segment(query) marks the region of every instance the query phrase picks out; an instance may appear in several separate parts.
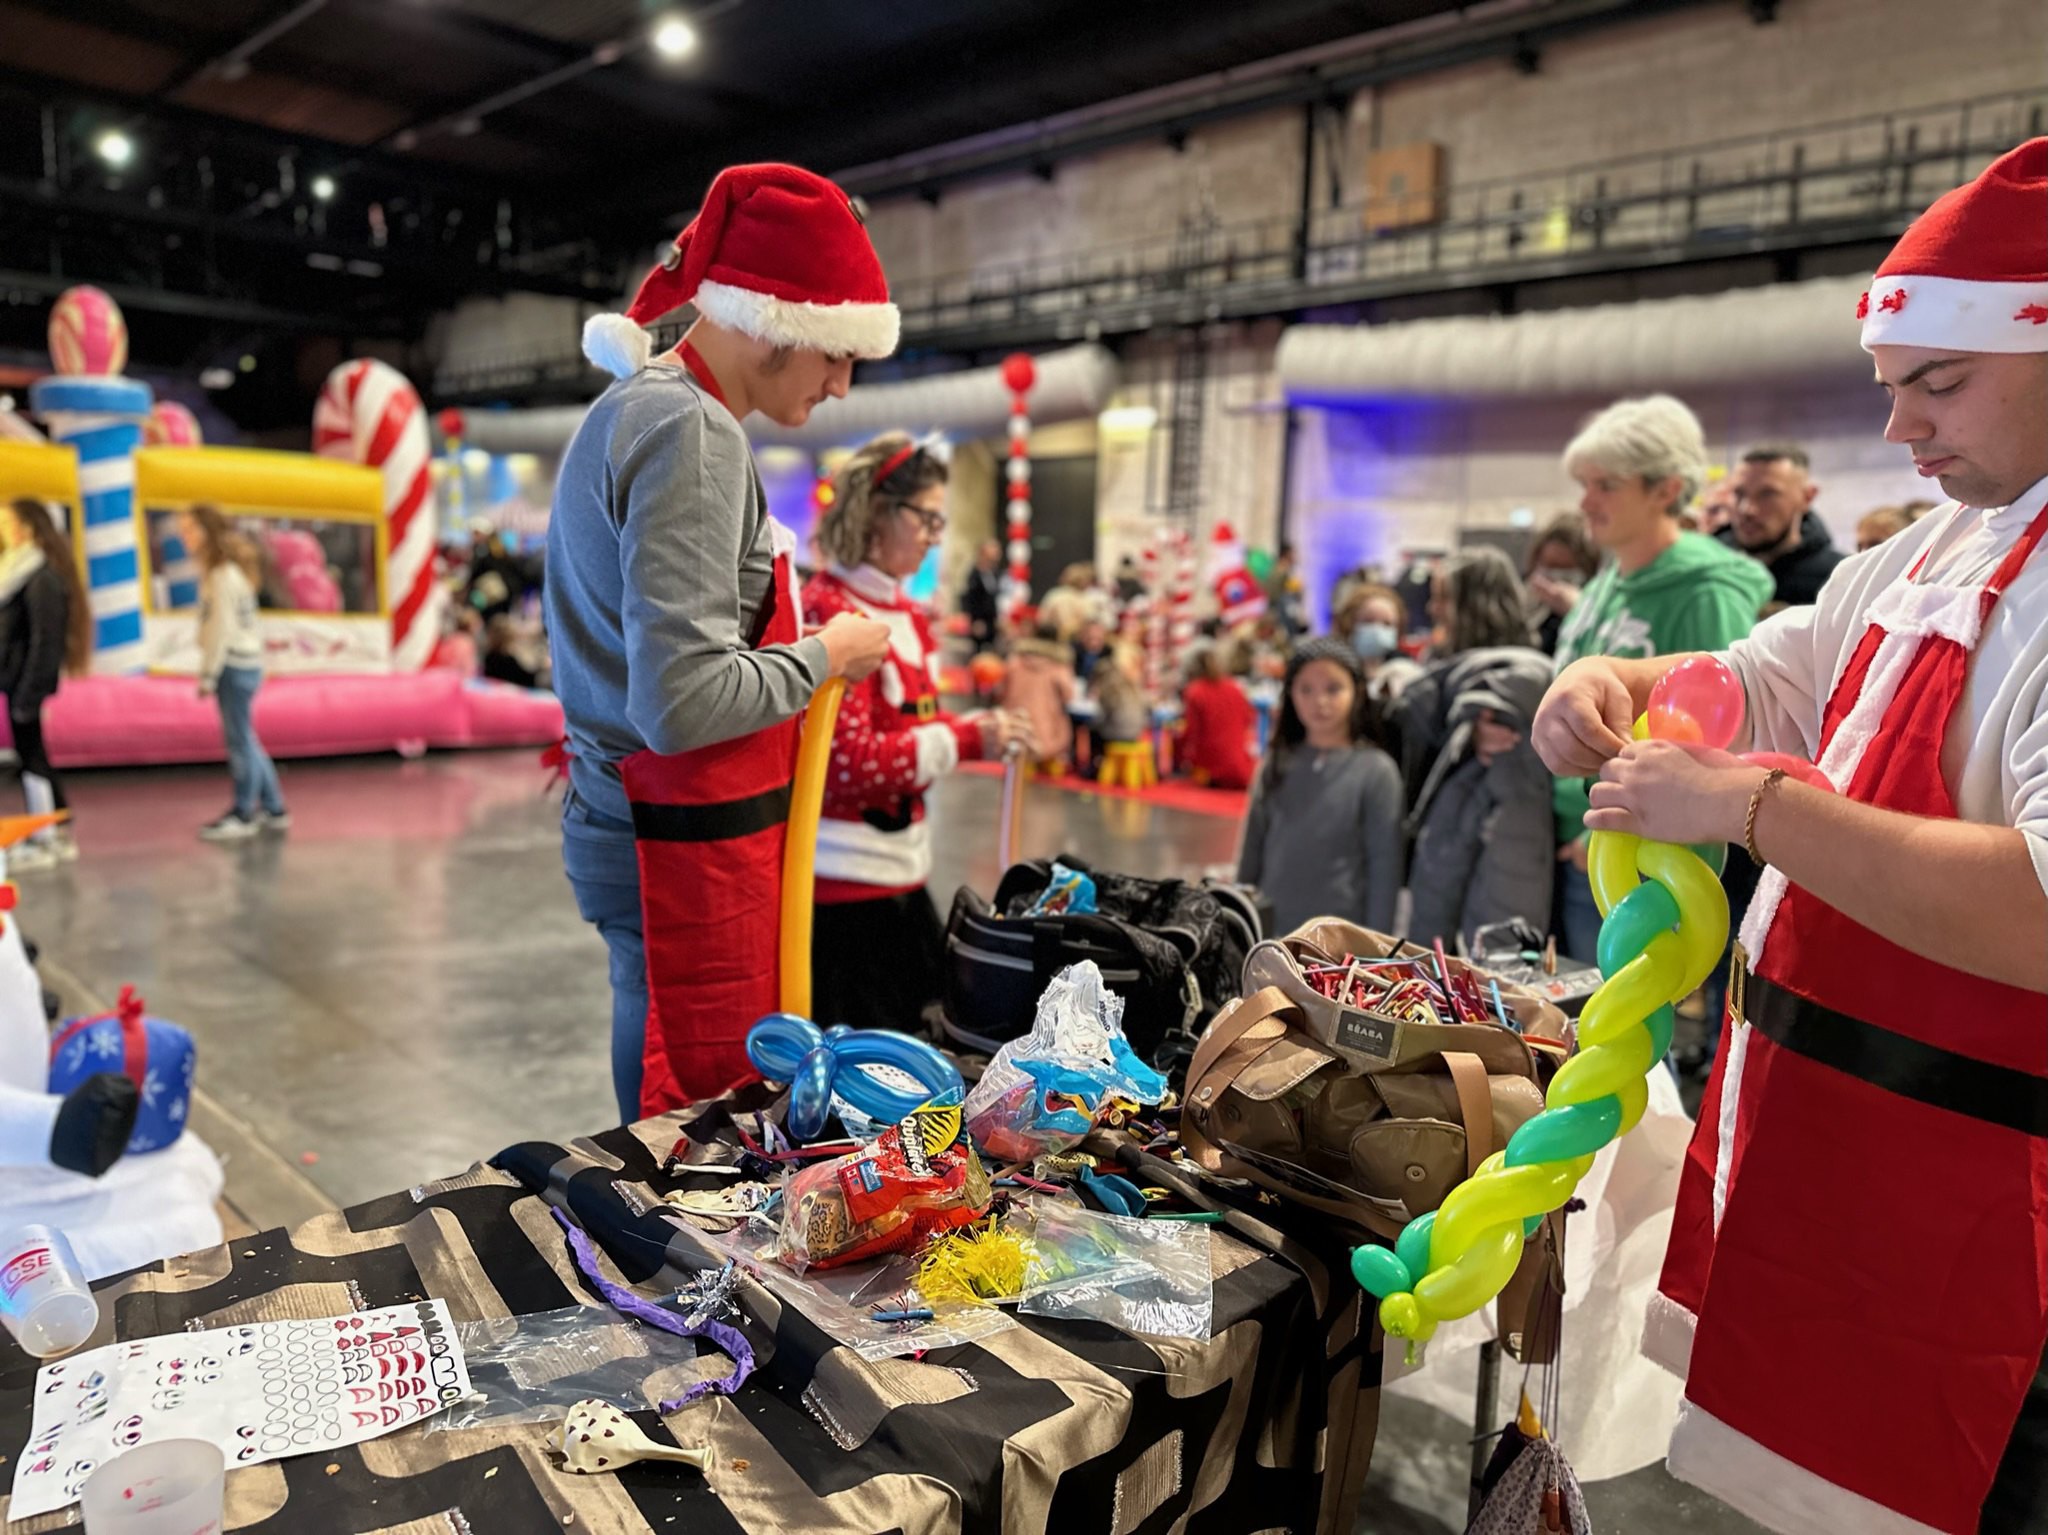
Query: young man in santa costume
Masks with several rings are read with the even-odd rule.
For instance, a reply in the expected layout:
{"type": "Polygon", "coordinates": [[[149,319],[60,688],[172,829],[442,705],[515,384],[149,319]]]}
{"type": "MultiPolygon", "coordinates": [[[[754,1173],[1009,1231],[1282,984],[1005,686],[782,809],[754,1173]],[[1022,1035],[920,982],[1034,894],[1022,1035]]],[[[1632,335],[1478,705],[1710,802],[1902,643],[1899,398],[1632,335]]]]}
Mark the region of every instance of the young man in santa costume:
{"type": "Polygon", "coordinates": [[[787,530],[772,522],[741,423],[751,412],[798,426],[824,398],[845,396],[854,358],[889,355],[900,323],[858,208],[831,181],[790,165],[731,167],[715,179],[697,216],[642,284],[627,314],[595,316],[585,328],[585,354],[618,377],[586,414],[561,463],[548,538],[546,601],[556,688],[565,708],[569,757],[563,820],[565,866],[582,914],[607,940],[613,989],[612,1066],[620,1112],[627,1121],[725,1088],[749,1073],[742,1046],[746,1028],[776,1005],[779,876],[799,713],[828,677],[864,678],[887,654],[887,626],[850,614],[804,637],[787,530]],[[688,302],[698,317],[675,347],[655,358],[646,326],[688,302]]]}
{"type": "Polygon", "coordinates": [[[1705,750],[1628,738],[1658,675],[1685,656],[1579,662],[1559,675],[1533,731],[1540,752],[1559,775],[1597,775],[1588,826],[1680,843],[1730,840],[1766,866],[1741,933],[1725,1044],[1700,1113],[1645,1347],[1688,1377],[1669,1466],[1779,1532],[2007,1534],[2048,1526],[2048,782],[2048,368],[2048,139],[2032,140],[1932,206],[1881,265],[1858,314],[1891,414],[1886,434],[1953,498],[1906,533],[1839,566],[1815,605],[1779,613],[1725,654],[1747,692],[1746,748],[1815,761],[1836,793],[1705,750]]]}
{"type": "Polygon", "coordinates": [[[1031,732],[1019,716],[993,711],[955,718],[939,708],[938,647],[924,610],[901,589],[944,535],[948,464],[927,444],[890,432],[858,447],[834,473],[832,503],[818,524],[818,542],[830,562],[803,590],[804,617],[817,626],[851,613],[885,623],[891,636],[888,658],[867,680],[846,691],[837,719],[814,858],[817,880],[813,943],[813,999],[819,1023],[914,1030],[925,1007],[939,1000],[943,982],[943,931],[926,886],[932,863],[931,830],[924,801],[926,788],[962,761],[999,757],[1008,745],[1029,749],[1031,732]]]}

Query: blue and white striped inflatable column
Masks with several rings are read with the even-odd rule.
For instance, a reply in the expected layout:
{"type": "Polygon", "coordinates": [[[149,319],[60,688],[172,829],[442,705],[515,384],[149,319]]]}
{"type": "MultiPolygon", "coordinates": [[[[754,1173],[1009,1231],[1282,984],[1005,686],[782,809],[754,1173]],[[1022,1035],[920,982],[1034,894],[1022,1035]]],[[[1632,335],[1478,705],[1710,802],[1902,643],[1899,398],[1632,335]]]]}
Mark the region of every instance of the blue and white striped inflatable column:
{"type": "Polygon", "coordinates": [[[30,386],[32,408],[45,419],[55,439],[78,450],[84,526],[70,530],[74,543],[82,542],[94,625],[93,672],[103,674],[137,673],[145,669],[134,460],[154,398],[148,386],[130,379],[107,376],[63,376],[40,379],[30,386]]]}

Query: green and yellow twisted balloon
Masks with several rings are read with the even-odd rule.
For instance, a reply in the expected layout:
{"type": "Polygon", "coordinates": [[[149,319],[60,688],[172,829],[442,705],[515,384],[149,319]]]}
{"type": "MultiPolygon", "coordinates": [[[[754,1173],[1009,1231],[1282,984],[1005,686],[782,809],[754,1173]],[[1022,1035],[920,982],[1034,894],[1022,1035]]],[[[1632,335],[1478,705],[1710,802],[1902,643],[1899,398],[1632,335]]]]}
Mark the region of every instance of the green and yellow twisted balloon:
{"type": "MultiPolygon", "coordinates": [[[[1380,1299],[1379,1317],[1386,1334],[1420,1345],[1441,1322],[1471,1314],[1501,1292],[1519,1264],[1525,1239],[1536,1232],[1544,1215],[1565,1205],[1601,1148],[1634,1128],[1648,1107],[1648,1075],[1669,1049],[1675,1019],[1673,1005],[1696,989],[1720,961],[1729,926],[1728,902],[1717,878],[1726,847],[1689,848],[1610,831],[1591,835],[1588,874],[1603,921],[1597,958],[1606,979],[1589,1000],[1578,1023],[1578,1052],[1555,1074],[1546,1095],[1546,1106],[1434,1210],[1407,1223],[1392,1249],[1370,1245],[1353,1251],[1352,1270],[1362,1287],[1380,1299]]],[[[1696,741],[1723,733],[1653,702],[1647,728],[1659,736],[1696,741]]]]}

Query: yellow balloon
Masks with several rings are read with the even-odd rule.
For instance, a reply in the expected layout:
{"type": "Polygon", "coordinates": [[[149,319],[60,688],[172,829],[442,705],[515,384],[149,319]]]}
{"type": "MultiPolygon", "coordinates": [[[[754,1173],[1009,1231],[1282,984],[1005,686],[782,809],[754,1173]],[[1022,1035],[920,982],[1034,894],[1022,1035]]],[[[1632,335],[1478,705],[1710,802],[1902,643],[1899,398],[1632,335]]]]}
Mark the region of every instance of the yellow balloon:
{"type": "Polygon", "coordinates": [[[1632,727],[1632,738],[1637,741],[1647,740],[1651,738],[1649,716],[1646,712],[1637,716],[1632,727]]]}
{"type": "Polygon", "coordinates": [[[1483,1169],[1451,1191],[1439,1210],[1430,1236],[1431,1271],[1458,1261],[1492,1227],[1505,1224],[1518,1226],[1528,1215],[1546,1212],[1571,1194],[1565,1178],[1570,1163],[1538,1163],[1489,1173],[1483,1169]]]}
{"type": "Polygon", "coordinates": [[[1671,889],[1680,913],[1679,937],[1687,955],[1668,999],[1675,1003],[1691,993],[1717,967],[1727,939],[1729,920],[1726,896],[1717,876],[1697,855],[1685,848],[1671,844],[1643,842],[1636,855],[1641,872],[1671,889]]]}
{"type": "Polygon", "coordinates": [[[1433,1268],[1414,1286],[1419,1315],[1430,1322],[1446,1321],[1469,1315],[1501,1292],[1513,1275],[1521,1259],[1524,1242],[1519,1221],[1494,1227],[1479,1234],[1462,1260],[1446,1268],[1433,1268]]]}
{"type": "Polygon", "coordinates": [[[1680,937],[1668,933],[1655,936],[1645,951],[1607,980],[1582,1010],[1577,1036],[1583,1049],[1606,1044],[1637,1028],[1647,1016],[1668,999],[1669,991],[1685,975],[1687,952],[1680,937]]]}
{"type": "Polygon", "coordinates": [[[1616,832],[1595,832],[1590,836],[1588,850],[1588,874],[1597,905],[1603,918],[1636,888],[1639,878],[1637,871],[1638,851],[1643,839],[1633,834],[1616,832]]]}
{"type": "Polygon", "coordinates": [[[816,691],[804,717],[790,800],[782,876],[778,962],[778,992],[781,1010],[808,1019],[812,1012],[811,963],[815,853],[825,780],[837,714],[846,686],[843,678],[832,678],[816,691]]]}
{"type": "Polygon", "coordinates": [[[1628,1134],[1639,1123],[1647,1109],[1649,1093],[1648,1079],[1644,1077],[1627,1084],[1618,1094],[1622,1107],[1622,1115],[1616,1134],[1617,1139],[1628,1134]]]}

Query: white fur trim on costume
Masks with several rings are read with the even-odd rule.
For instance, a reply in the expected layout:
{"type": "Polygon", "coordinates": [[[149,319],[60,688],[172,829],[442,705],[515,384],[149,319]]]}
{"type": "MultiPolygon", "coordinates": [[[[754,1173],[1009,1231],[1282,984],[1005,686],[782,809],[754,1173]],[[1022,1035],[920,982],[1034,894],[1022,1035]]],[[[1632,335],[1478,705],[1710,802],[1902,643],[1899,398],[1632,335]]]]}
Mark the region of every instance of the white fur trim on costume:
{"type": "Polygon", "coordinates": [[[775,345],[862,358],[885,358],[895,350],[900,332],[900,310],[892,303],[851,303],[831,305],[789,300],[708,280],[701,283],[693,303],[700,315],[715,324],[775,345]]]}
{"type": "Polygon", "coordinates": [[[916,726],[912,733],[915,739],[917,756],[917,783],[921,789],[955,768],[959,760],[958,738],[950,724],[932,723],[916,726]]]}
{"type": "Polygon", "coordinates": [[[1982,281],[1920,275],[1874,276],[1866,296],[1867,310],[1862,320],[1861,345],[1867,351],[1878,345],[1899,345],[1984,353],[2030,353],[2048,351],[2048,283],[1982,281]]]}
{"type": "Polygon", "coordinates": [[[1689,1372],[1690,1358],[1697,1321],[1696,1316],[1679,1303],[1660,1292],[1653,1291],[1647,1305],[1641,1347],[1644,1356],[1683,1380],[1689,1372]]]}
{"type": "Polygon", "coordinates": [[[1718,1105],[1716,1156],[1712,1194],[1713,1227],[1717,1236],[1722,1223],[1730,1184],[1743,1078],[1748,1050],[1753,1029],[1744,1021],[1728,1037],[1729,1058],[1724,1069],[1718,1105]]]}
{"type": "Polygon", "coordinates": [[[821,878],[874,886],[885,889],[901,889],[924,884],[929,877],[932,864],[929,825],[920,819],[901,831],[885,832],[863,821],[827,818],[820,820],[815,850],[815,873],[821,878]]]}
{"type": "Polygon", "coordinates": [[[619,378],[628,377],[646,367],[652,355],[652,338],[649,332],[623,314],[601,313],[590,317],[584,324],[582,343],[583,354],[595,365],[619,378]]]}
{"type": "Polygon", "coordinates": [[[1666,1464],[1672,1475],[1701,1489],[1780,1535],[1813,1535],[1817,1532],[1863,1535],[1940,1535],[1936,1529],[1831,1482],[1781,1456],[1709,1414],[1688,1399],[1681,1402],[1666,1464]]]}

